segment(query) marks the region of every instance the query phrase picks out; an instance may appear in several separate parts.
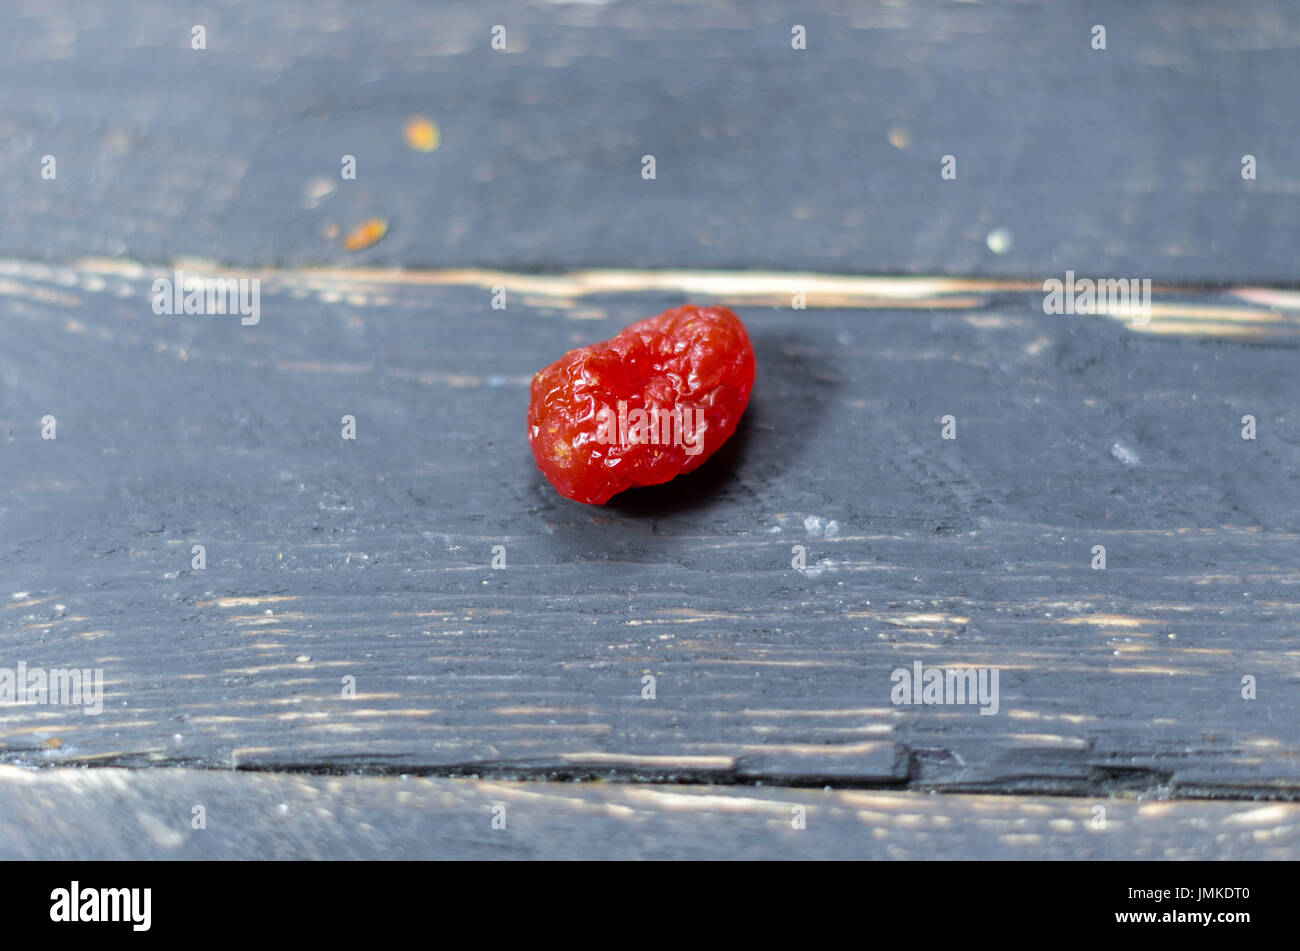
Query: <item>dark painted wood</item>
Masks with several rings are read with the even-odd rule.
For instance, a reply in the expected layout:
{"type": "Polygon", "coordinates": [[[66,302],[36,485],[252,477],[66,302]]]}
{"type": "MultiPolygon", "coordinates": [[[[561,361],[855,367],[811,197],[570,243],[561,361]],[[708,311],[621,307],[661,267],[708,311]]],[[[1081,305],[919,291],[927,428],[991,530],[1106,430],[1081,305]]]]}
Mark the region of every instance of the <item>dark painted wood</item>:
{"type": "Polygon", "coordinates": [[[1292,3],[776,3],[209,4],[197,13],[153,0],[90,0],[5,11],[0,29],[0,668],[102,668],[108,696],[99,716],[68,706],[0,705],[0,856],[8,858],[750,857],[761,858],[1283,858],[1297,855],[1295,806],[1275,801],[1300,799],[1298,295],[1274,285],[1295,285],[1300,13],[1292,3]],[[559,499],[534,468],[522,425],[531,374],[564,352],[687,299],[735,306],[756,340],[760,378],[745,426],[720,455],[692,477],[593,509],[559,499]],[[194,272],[261,279],[261,322],[155,316],[149,286],[177,262],[194,272]],[[1157,281],[1151,324],[1045,315],[1040,283],[1066,272],[1157,281]],[[891,674],[916,663],[998,669],[999,708],[894,705],[891,674]],[[402,127],[414,115],[437,121],[436,151],[408,148],[402,127]],[[345,251],[350,231],[372,217],[388,227],[373,248],[345,251]],[[491,830],[489,807],[505,802],[511,830],[491,830]],[[808,830],[790,828],[791,804],[808,806],[808,830]],[[197,802],[209,805],[209,829],[189,829],[197,802]],[[195,20],[207,27],[207,50],[188,48],[195,20]],[[489,49],[492,25],[507,28],[508,52],[489,49]],[[357,156],[357,181],[339,179],[342,155],[357,156]],[[793,24],[807,27],[808,49],[790,49],[793,24]],[[1107,27],[1107,50],[1089,48],[1094,24],[1107,27]],[[940,178],[942,155],[956,156],[957,180],[940,178]],[[1256,157],[1258,180],[1241,179],[1242,155],[1256,157]],[[506,311],[489,307],[492,286],[508,289],[506,311]],[[939,438],[944,415],[956,416],[958,439],[939,438]],[[345,414],[356,416],[358,439],[339,438],[345,414]]]}
{"type": "MultiPolygon", "coordinates": [[[[147,764],[856,785],[1090,795],[1294,797],[1300,788],[1300,720],[1297,716],[1297,474],[1295,311],[1231,298],[1156,297],[1156,319],[1140,330],[1111,319],[1045,316],[1039,295],[952,283],[863,282],[860,306],[825,310],[737,304],[755,339],[760,375],[745,427],[720,455],[692,477],[594,509],[561,499],[535,469],[523,430],[528,380],[544,362],[682,300],[671,292],[582,293],[599,279],[279,272],[263,275],[260,324],[243,328],[234,318],[154,316],[149,272],[121,268],[43,269],[12,263],[3,266],[0,365],[0,666],[104,668],[109,698],[99,717],[52,705],[0,707],[2,759],[19,764],[147,764]],[[916,663],[999,668],[1000,709],[893,705],[891,673],[916,663]],[[1173,333],[1189,323],[1242,334],[1237,340],[1173,333]],[[511,289],[508,310],[491,310],[489,285],[511,289]],[[1258,440],[1240,438],[1242,415],[1258,419],[1258,440]],[[939,438],[944,415],[957,417],[957,440],[939,438]],[[342,416],[356,416],[357,440],[341,439],[342,416]],[[1107,570],[1091,568],[1093,545],[1107,547],[1107,570]],[[44,415],[57,417],[57,439],[40,438],[44,415]],[[206,545],[206,569],[191,569],[194,544],[206,545]],[[643,676],[656,677],[656,700],[642,699],[643,676]],[[1242,699],[1245,676],[1257,679],[1258,700],[1242,699]],[[506,569],[490,568],[495,545],[506,547],[506,569]],[[794,545],[806,547],[806,569],[792,568],[794,545]],[[340,695],[346,676],[356,677],[357,698],[340,695]]],[[[753,275],[734,275],[735,297],[754,300],[753,275]]]]}
{"type": "Polygon", "coordinates": [[[0,35],[0,256],[58,261],[92,253],[162,263],[184,255],[255,266],[351,261],[426,267],[688,266],[1047,277],[1063,271],[1190,281],[1295,281],[1300,149],[1300,8],[1287,0],[1039,3],[924,0],[882,5],[839,2],[531,4],[525,2],[333,4],[310,0],[188,8],[155,0],[31,4],[6,16],[0,35]],[[437,152],[408,150],[401,129],[410,115],[431,115],[443,133],[437,152]],[[356,256],[342,250],[342,234],[375,215],[390,222],[387,238],[356,256]],[[339,180],[345,153],[358,158],[358,180],[339,180]],[[207,29],[207,50],[189,48],[195,19],[207,29]],[[507,52],[490,49],[492,26],[506,26],[507,52]],[[41,158],[57,158],[57,180],[40,179],[41,158]],[[944,154],[957,159],[956,181],[939,177],[944,154]],[[790,48],[795,23],[807,29],[807,50],[790,48]],[[1105,51],[1091,49],[1093,25],[1107,28],[1105,51]],[[1242,181],[1245,154],[1256,158],[1258,179],[1242,181]],[[656,180],[640,177],[645,154],[656,157],[656,180]]]}

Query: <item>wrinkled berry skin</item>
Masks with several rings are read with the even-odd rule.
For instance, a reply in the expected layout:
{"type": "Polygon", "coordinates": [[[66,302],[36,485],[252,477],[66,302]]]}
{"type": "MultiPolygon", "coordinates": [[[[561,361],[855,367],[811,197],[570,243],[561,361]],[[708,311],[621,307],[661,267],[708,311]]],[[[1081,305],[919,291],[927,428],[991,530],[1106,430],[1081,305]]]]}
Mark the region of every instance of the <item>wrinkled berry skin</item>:
{"type": "Polygon", "coordinates": [[[698,467],[732,435],[747,405],[755,377],[755,356],[743,323],[728,308],[686,306],[634,324],[609,341],[573,350],[534,376],[527,422],[530,442],[538,466],[561,496],[599,506],[629,487],[661,484],[698,467]]]}

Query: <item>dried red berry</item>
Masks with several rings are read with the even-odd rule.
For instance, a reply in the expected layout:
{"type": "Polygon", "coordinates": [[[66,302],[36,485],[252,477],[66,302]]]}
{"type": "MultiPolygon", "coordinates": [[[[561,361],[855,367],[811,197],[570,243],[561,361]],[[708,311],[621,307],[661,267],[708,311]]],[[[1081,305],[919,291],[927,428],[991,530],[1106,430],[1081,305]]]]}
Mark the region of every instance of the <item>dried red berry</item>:
{"type": "Polygon", "coordinates": [[[660,484],[698,467],[732,435],[748,403],[755,375],[755,355],[742,322],[727,308],[685,306],[632,325],[611,340],[574,350],[538,373],[532,381],[528,421],[530,442],[539,468],[563,497],[600,505],[629,487],[660,484]]]}

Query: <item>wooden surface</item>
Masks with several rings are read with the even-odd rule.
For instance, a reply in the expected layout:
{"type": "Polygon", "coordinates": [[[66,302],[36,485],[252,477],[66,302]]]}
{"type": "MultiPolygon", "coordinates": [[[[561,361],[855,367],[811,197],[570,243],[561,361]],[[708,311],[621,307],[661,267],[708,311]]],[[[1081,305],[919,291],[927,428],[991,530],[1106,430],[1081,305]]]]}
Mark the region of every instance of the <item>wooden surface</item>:
{"type": "Polygon", "coordinates": [[[941,797],[876,791],[488,781],[429,778],[371,778],[267,775],[190,770],[48,770],[36,774],[0,766],[0,859],[31,858],[112,860],[129,859],[445,859],[936,860],[987,858],[1126,860],[1283,859],[1293,857],[1300,842],[1300,805],[1286,803],[1109,801],[1051,797],[954,795],[941,797]],[[204,828],[195,829],[196,806],[203,806],[204,828]]]}
{"type": "Polygon", "coordinates": [[[351,257],[325,231],[377,216],[391,221],[388,238],[360,256],[365,262],[426,267],[568,268],[576,265],[811,269],[848,272],[982,274],[1036,278],[1064,271],[1187,281],[1295,281],[1300,123],[1293,96],[1300,83],[1300,9],[1288,0],[1115,2],[753,2],[366,4],[314,0],[179,7],[159,0],[75,0],[20,4],[0,32],[1,256],[61,261],[86,253],[162,263],[182,255],[253,266],[340,262],[351,257]],[[406,149],[401,127],[412,114],[429,115],[441,127],[441,145],[431,156],[406,149]],[[356,181],[338,179],[344,154],[358,158],[356,181]],[[38,177],[46,153],[59,160],[56,182],[38,177]],[[207,50],[189,48],[196,20],[207,28],[207,50]],[[492,26],[506,27],[507,51],[490,49],[492,26]],[[957,158],[957,179],[940,179],[942,156],[957,158]],[[1091,49],[1093,25],[1107,27],[1107,49],[1091,49]],[[807,49],[790,48],[794,24],[806,27],[807,49]],[[645,154],[656,156],[656,180],[640,178],[645,154]],[[1256,157],[1257,179],[1242,181],[1241,160],[1256,157]],[[1010,241],[996,254],[987,241],[997,231],[1010,241]]]}
{"type": "MultiPolygon", "coordinates": [[[[378,11],[343,3],[217,4],[200,15],[124,0],[7,10],[0,43],[0,590],[0,666],[103,668],[110,694],[101,716],[50,706],[0,706],[0,764],[141,768],[120,781],[144,798],[208,782],[240,802],[267,782],[321,786],[316,778],[155,773],[144,767],[477,777],[488,783],[566,779],[717,783],[744,788],[851,786],[959,817],[969,800],[926,792],[1180,801],[1179,821],[1113,854],[1211,854],[1192,831],[1208,797],[1290,801],[1300,796],[1300,561],[1296,247],[1300,16],[1290,3],[936,4],[395,4],[378,11]],[[760,369],[750,412],[732,443],[692,477],[592,508],[561,500],[535,469],[523,429],[528,381],[561,353],[685,301],[731,305],[751,329],[760,369]],[[261,281],[261,321],[154,315],[150,285],[175,269],[261,281]],[[1041,282],[1069,271],[1156,281],[1152,320],[1045,315],[1041,282]],[[1000,710],[893,705],[891,673],[914,663],[999,669],[1000,710]],[[418,114],[437,121],[438,149],[413,151],[401,131],[418,114]],[[389,229],[373,248],[346,252],[344,238],[368,217],[389,229]],[[191,20],[207,18],[208,50],[189,50],[191,20]],[[507,26],[509,51],[489,49],[492,25],[507,26]],[[341,155],[357,156],[358,180],[339,180],[341,155]],[[1107,25],[1108,50],[1089,49],[1092,24],[1107,25]],[[791,24],[807,26],[808,50],[790,49],[791,24]],[[941,155],[958,157],[957,181],[939,178],[941,155]],[[1241,180],[1244,153],[1257,156],[1259,180],[1241,180]],[[57,156],[58,179],[40,180],[42,155],[57,156]],[[1241,439],[1242,416],[1257,419],[1258,439],[1241,439]],[[356,417],[357,439],[340,438],[342,416],[356,417]],[[45,415],[57,417],[57,440],[40,438],[45,415]]],[[[111,808],[110,787],[36,777],[34,787],[111,808]]],[[[303,853],[347,854],[321,839],[303,853]]],[[[973,832],[972,857],[996,842],[973,832]]],[[[250,854],[232,839],[211,854],[250,854]]]]}
{"type": "Polygon", "coordinates": [[[1291,413],[1300,393],[1288,312],[1243,303],[1157,303],[1157,313],[1231,314],[1254,338],[1226,341],[1132,329],[1116,319],[1045,316],[1039,295],[950,289],[932,282],[866,282],[864,296],[894,294],[881,305],[808,310],[739,306],[755,340],[760,376],[743,431],[696,476],[592,508],[560,499],[535,469],[523,430],[528,380],[542,362],[682,300],[667,292],[547,296],[535,282],[494,312],[487,288],[437,275],[266,274],[260,323],[154,316],[147,307],[150,274],[116,266],[61,271],[12,266],[4,305],[13,333],[0,363],[6,390],[2,479],[16,491],[4,508],[5,665],[103,667],[111,698],[102,716],[34,705],[0,710],[10,762],[490,772],[501,775],[703,776],[972,790],[1292,796],[1300,786],[1300,731],[1296,716],[1296,484],[1300,447],[1291,413]],[[891,704],[891,671],[915,663],[999,668],[1000,712],[891,704]],[[1259,439],[1240,438],[1242,414],[1257,416],[1259,439]],[[58,439],[41,440],[40,418],[58,417],[58,439]],[[940,439],[940,418],[956,415],[958,439],[940,439]],[[207,569],[191,569],[192,545],[206,546],[207,569]],[[342,416],[357,418],[357,440],[341,439],[342,416]],[[1107,546],[1107,570],[1090,567],[1095,544],[1107,546]],[[657,678],[656,700],[641,700],[643,675],[657,678]],[[506,546],[507,568],[491,569],[492,546],[506,546]],[[1244,676],[1257,678],[1258,700],[1241,698],[1244,676]],[[807,569],[792,568],[793,545],[806,546],[807,569]],[[356,677],[357,698],[342,698],[343,677],[356,677]]]}

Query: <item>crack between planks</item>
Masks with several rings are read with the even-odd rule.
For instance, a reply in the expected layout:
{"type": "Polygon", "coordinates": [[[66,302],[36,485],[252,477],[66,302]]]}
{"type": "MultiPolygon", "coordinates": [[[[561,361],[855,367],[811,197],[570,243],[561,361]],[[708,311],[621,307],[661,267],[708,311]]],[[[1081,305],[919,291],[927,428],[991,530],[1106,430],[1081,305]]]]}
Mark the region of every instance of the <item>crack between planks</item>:
{"type": "Polygon", "coordinates": [[[1146,767],[1089,767],[1084,776],[1071,777],[1041,773],[1022,773],[998,779],[963,781],[936,781],[917,778],[911,751],[903,749],[899,757],[908,766],[902,775],[873,777],[823,773],[766,772],[747,768],[742,758],[726,768],[646,768],[633,765],[566,764],[554,761],[500,760],[438,765],[411,765],[368,759],[363,755],[338,757],[327,763],[282,761],[217,765],[205,759],[159,761],[142,754],[108,757],[91,761],[72,759],[40,763],[12,754],[47,752],[34,750],[10,750],[0,757],[0,763],[39,771],[73,768],[122,768],[134,771],[192,769],[208,772],[367,778],[419,777],[505,782],[599,783],[908,792],[933,795],[989,795],[1013,798],[1085,798],[1172,802],[1199,801],[1300,802],[1300,787],[1261,784],[1178,783],[1174,772],[1146,767]]]}

